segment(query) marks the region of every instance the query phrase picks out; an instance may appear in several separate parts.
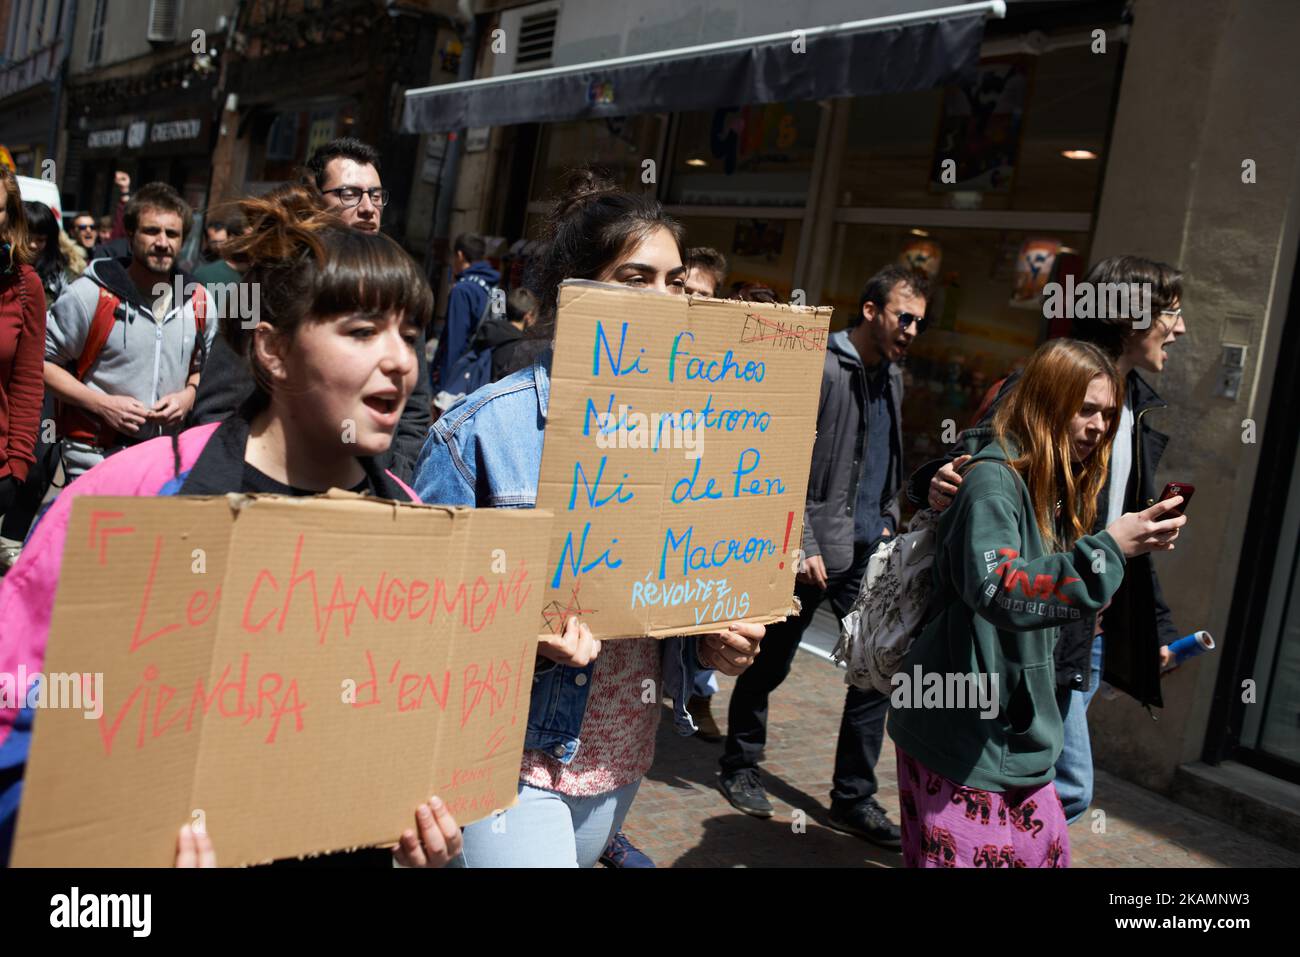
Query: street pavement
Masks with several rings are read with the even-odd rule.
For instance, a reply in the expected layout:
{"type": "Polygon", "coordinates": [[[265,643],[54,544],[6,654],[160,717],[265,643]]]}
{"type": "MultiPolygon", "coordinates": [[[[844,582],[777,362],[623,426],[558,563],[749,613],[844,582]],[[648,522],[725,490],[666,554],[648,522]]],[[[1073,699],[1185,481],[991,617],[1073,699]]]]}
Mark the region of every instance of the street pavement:
{"type": "MultiPolygon", "coordinates": [[[[643,782],[623,831],[661,867],[901,867],[901,856],[828,828],[827,815],[835,746],[845,692],[843,672],[815,652],[800,651],[789,677],[772,697],[763,778],[777,814],[770,820],[755,819],[733,809],[717,789],[717,762],[723,746],[676,735],[666,707],[660,721],[654,765],[643,782]]],[[[1092,809],[1070,829],[1074,867],[1298,867],[1300,857],[1099,770],[1092,809]]],[[[899,818],[895,753],[887,733],[877,771],[880,788],[878,798],[896,824],[899,818]]],[[[725,731],[725,714],[734,680],[719,675],[720,691],[713,700],[714,714],[725,731]]]]}

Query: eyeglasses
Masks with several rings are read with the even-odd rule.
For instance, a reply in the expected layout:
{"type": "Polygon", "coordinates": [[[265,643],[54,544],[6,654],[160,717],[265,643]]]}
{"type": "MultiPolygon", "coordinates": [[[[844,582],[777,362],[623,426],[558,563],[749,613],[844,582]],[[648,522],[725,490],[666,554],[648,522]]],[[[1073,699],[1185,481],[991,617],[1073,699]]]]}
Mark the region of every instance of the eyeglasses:
{"type": "Polygon", "coordinates": [[[914,322],[916,325],[916,334],[919,335],[924,332],[928,324],[927,316],[923,315],[918,316],[907,312],[895,312],[899,322],[900,329],[905,330],[914,322]]]}
{"type": "Polygon", "coordinates": [[[73,228],[79,231],[92,231],[96,229],[95,224],[90,223],[88,224],[74,224],[73,228]]]}
{"type": "Polygon", "coordinates": [[[368,195],[373,205],[378,208],[385,206],[389,198],[390,190],[383,188],[362,189],[357,187],[340,187],[322,191],[326,194],[336,194],[341,206],[349,208],[359,205],[362,195],[368,195]]]}
{"type": "Polygon", "coordinates": [[[1181,306],[1176,309],[1164,309],[1159,312],[1162,315],[1172,316],[1175,320],[1182,317],[1183,311],[1181,306]]]}

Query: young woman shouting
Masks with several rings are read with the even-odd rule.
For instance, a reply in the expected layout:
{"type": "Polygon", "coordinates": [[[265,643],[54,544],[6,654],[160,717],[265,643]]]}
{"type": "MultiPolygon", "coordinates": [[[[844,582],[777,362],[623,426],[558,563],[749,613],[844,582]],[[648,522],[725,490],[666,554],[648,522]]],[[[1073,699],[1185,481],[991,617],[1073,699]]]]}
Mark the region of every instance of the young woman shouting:
{"type": "MultiPolygon", "coordinates": [[[[221,324],[232,347],[250,363],[256,387],[246,406],[230,419],[146,442],[108,457],[69,485],[37,524],[20,559],[0,585],[0,668],[14,673],[21,662],[30,674],[41,670],[73,498],[82,495],[217,495],[236,492],[308,496],[336,487],[385,498],[413,501],[415,493],[373,460],[386,450],[417,375],[415,343],[432,310],[432,295],[420,270],[391,238],[360,233],[319,207],[311,190],[290,185],[263,199],[243,201],[242,208],[250,227],[231,252],[249,264],[247,280],[261,284],[260,322],[250,331],[234,320],[221,324]],[[355,422],[353,441],[344,441],[340,422],[355,422]]],[[[32,710],[0,709],[0,861],[7,857],[32,725],[32,710]]],[[[445,827],[446,809],[435,799],[416,811],[416,827],[403,835],[395,856],[406,865],[441,865],[459,849],[455,824],[445,827]]],[[[180,858],[185,864],[211,857],[196,853],[193,833],[182,833],[180,858]]]]}

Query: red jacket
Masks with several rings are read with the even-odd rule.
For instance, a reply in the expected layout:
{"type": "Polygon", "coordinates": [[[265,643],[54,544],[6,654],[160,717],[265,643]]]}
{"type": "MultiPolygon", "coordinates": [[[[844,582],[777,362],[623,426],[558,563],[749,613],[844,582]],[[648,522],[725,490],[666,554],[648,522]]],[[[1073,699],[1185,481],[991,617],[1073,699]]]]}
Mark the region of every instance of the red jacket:
{"type": "Polygon", "coordinates": [[[37,274],[29,265],[17,265],[14,275],[0,275],[0,478],[12,475],[20,481],[25,480],[30,466],[35,461],[35,447],[44,392],[43,371],[45,347],[46,305],[42,284],[37,274]]]}

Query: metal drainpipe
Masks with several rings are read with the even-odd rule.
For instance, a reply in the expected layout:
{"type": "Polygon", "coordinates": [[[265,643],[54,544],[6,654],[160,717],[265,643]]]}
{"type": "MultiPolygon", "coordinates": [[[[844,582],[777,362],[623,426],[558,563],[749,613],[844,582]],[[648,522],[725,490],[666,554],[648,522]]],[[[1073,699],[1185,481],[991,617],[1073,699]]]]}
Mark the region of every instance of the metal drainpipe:
{"type": "MultiPolygon", "coordinates": [[[[57,69],[53,84],[53,106],[50,131],[48,139],[46,157],[58,160],[58,140],[61,124],[60,120],[65,90],[65,78],[71,58],[71,50],[74,37],[77,4],[76,0],[68,0],[68,7],[62,29],[64,41],[62,61],[57,69]]],[[[56,172],[56,180],[62,183],[63,177],[56,172]]],[[[40,170],[33,170],[36,176],[40,176],[40,170]]],[[[60,207],[62,207],[62,197],[60,189],[60,207]]]]}
{"type": "MultiPolygon", "coordinates": [[[[440,294],[448,259],[447,236],[457,184],[463,141],[466,131],[462,129],[455,131],[455,137],[448,142],[439,181],[432,234],[429,240],[433,250],[433,267],[431,273],[436,295],[440,294]]],[[[473,80],[478,33],[477,18],[471,14],[461,35],[462,53],[458,71],[458,81],[473,80]]]]}

